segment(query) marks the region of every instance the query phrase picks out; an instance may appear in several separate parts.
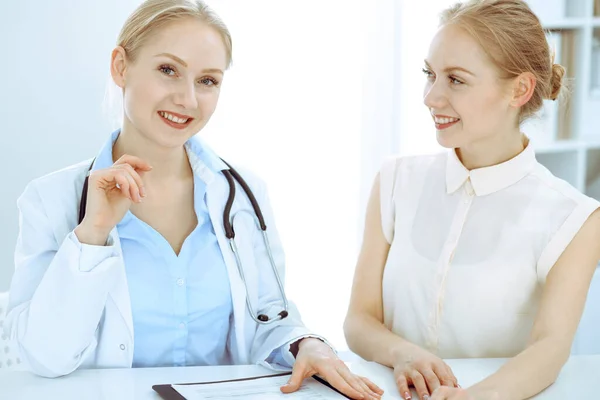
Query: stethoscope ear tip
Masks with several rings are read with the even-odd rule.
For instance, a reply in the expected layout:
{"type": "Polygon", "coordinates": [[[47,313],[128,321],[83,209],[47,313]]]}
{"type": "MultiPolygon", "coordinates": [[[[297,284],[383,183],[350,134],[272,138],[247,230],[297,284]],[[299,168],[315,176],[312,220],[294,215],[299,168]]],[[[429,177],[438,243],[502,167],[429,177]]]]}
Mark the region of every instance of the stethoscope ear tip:
{"type": "Polygon", "coordinates": [[[259,314],[258,316],[258,320],[262,322],[266,322],[269,321],[269,317],[267,315],[263,314],[259,314]]]}
{"type": "Polygon", "coordinates": [[[288,315],[289,314],[288,311],[284,310],[280,312],[279,315],[281,318],[282,319],[286,318],[288,315]]]}

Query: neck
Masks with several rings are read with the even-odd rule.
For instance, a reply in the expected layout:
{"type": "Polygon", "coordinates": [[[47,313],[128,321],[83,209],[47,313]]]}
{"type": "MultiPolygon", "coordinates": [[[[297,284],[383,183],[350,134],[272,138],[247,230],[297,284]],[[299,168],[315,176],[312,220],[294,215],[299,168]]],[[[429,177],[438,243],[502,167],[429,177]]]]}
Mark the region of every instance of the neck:
{"type": "Polygon", "coordinates": [[[185,148],[183,146],[170,148],[159,145],[147,138],[129,124],[125,123],[113,147],[113,160],[116,161],[125,154],[139,157],[153,167],[152,173],[145,176],[146,182],[164,182],[187,178],[191,176],[192,172],[185,148]]]}
{"type": "Polygon", "coordinates": [[[456,149],[456,154],[464,166],[469,170],[496,165],[507,161],[513,158],[522,152],[527,145],[528,141],[526,137],[517,129],[505,134],[495,135],[484,140],[472,143],[467,146],[456,149]]]}

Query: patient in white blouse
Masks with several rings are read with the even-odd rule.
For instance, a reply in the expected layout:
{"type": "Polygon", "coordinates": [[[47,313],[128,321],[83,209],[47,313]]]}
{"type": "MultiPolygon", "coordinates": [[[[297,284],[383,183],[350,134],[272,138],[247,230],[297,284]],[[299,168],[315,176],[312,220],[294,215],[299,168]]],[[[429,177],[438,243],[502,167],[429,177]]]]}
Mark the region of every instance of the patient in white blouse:
{"type": "Polygon", "coordinates": [[[375,180],[367,211],[363,245],[357,264],[349,309],[344,328],[349,347],[360,356],[393,368],[400,396],[409,400],[412,386],[422,399],[526,399],[552,384],[569,356],[572,341],[580,319],[593,273],[600,257],[600,204],[556,177],[536,161],[533,147],[520,129],[520,124],[541,108],[543,99],[557,100],[566,69],[555,63],[539,21],[523,0],[478,0],[455,5],[442,13],[440,27],[431,44],[423,70],[425,76],[424,103],[431,114],[439,144],[449,150],[436,155],[394,158],[385,162],[375,180]],[[443,358],[481,358],[502,357],[511,359],[496,373],[469,388],[462,388],[443,358]]]}

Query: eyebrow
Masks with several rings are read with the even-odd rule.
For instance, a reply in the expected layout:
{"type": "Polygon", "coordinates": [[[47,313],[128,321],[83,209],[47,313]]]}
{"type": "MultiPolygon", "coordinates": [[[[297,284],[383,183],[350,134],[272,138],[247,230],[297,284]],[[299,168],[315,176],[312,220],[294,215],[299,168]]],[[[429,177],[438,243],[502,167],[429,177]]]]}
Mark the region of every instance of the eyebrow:
{"type": "MultiPolygon", "coordinates": [[[[460,71],[464,72],[471,75],[475,77],[476,75],[470,71],[464,68],[456,66],[451,66],[453,67],[448,67],[443,70],[443,72],[460,71]]],[[[432,69],[432,68],[428,62],[427,60],[424,60],[425,63],[428,68],[432,69]]]]}
{"type": "MultiPolygon", "coordinates": [[[[183,66],[187,68],[189,66],[188,65],[185,61],[178,57],[172,54],[168,53],[161,53],[154,56],[157,57],[166,57],[170,58],[183,66]]],[[[202,70],[203,73],[219,73],[223,75],[224,73],[221,69],[215,68],[210,68],[202,70]]]]}

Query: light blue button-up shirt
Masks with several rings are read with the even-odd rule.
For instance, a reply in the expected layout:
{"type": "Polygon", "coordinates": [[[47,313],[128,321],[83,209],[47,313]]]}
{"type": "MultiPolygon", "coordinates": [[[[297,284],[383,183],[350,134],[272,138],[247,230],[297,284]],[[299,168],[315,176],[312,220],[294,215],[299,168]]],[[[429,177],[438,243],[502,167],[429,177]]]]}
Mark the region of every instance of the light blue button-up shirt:
{"type": "MultiPolygon", "coordinates": [[[[205,198],[206,183],[194,173],[194,207],[199,223],[183,244],[180,252],[177,256],[167,240],[153,228],[128,211],[116,227],[119,233],[130,294],[134,329],[134,344],[133,367],[183,366],[196,365],[222,365],[231,363],[227,348],[232,314],[231,291],[227,271],[208,212],[205,198]]],[[[206,167],[217,173],[227,166],[211,151],[203,147],[201,142],[192,138],[188,143],[190,151],[195,152],[206,167]]],[[[112,148],[119,131],[113,133],[98,156],[94,169],[107,168],[113,164],[112,148]]],[[[289,367],[282,353],[287,352],[288,344],[272,353],[267,361],[289,367]]]]}

